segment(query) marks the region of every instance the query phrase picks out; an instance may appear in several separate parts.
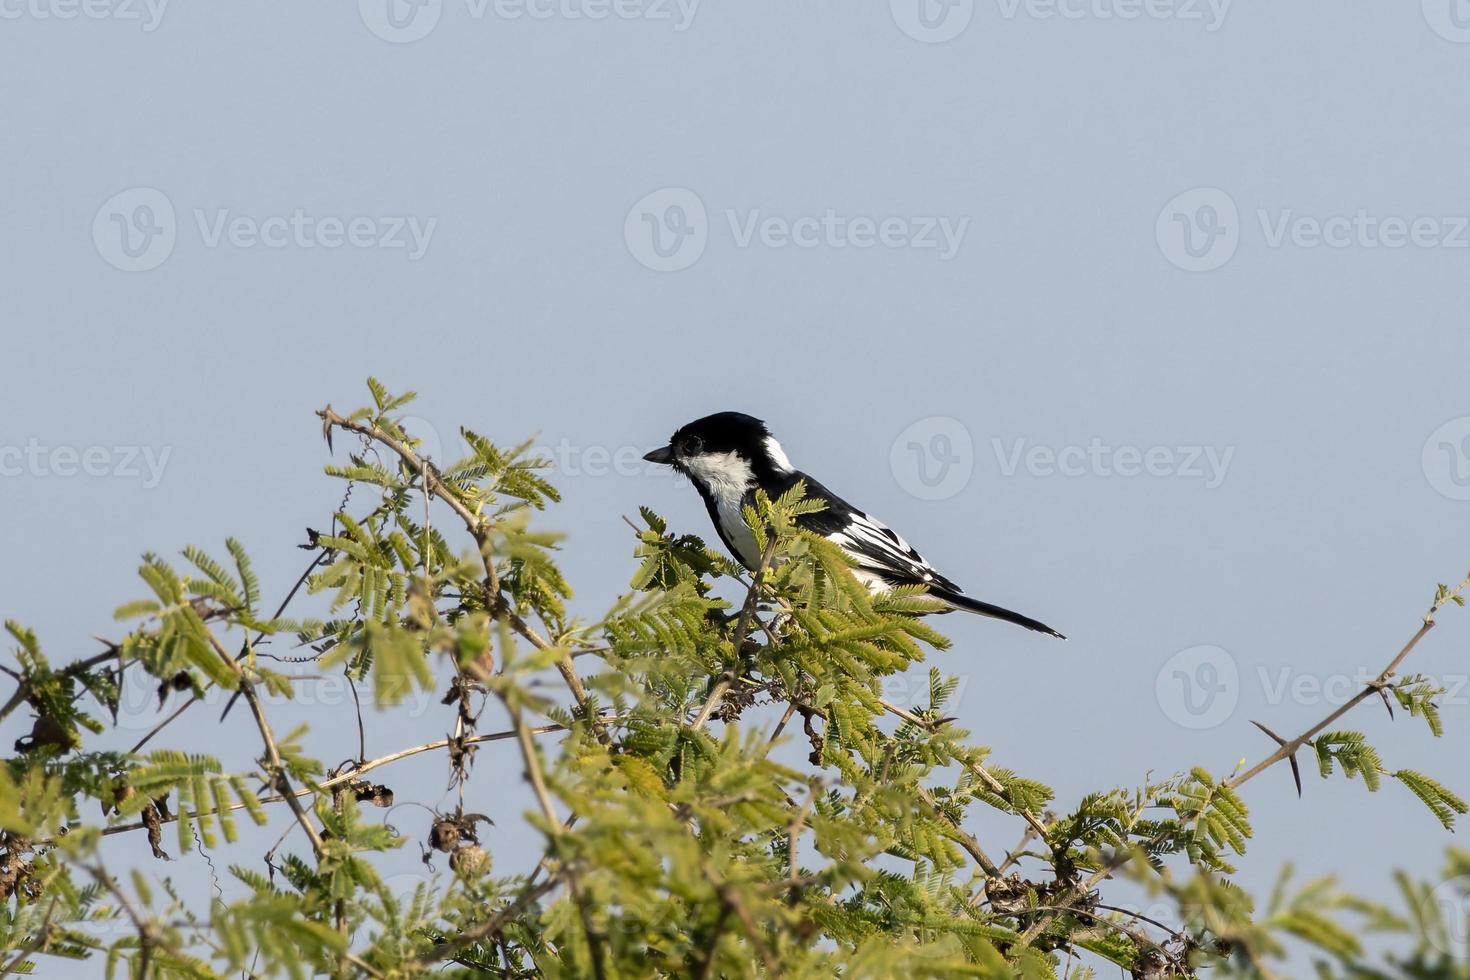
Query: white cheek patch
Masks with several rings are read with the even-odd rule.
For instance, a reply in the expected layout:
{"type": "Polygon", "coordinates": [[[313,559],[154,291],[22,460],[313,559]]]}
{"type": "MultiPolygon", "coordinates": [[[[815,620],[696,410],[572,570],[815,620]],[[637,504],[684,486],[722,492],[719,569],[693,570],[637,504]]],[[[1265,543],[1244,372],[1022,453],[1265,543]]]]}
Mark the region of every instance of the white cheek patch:
{"type": "Polygon", "coordinates": [[[773,437],[767,436],[764,441],[764,446],[768,457],[776,469],[784,473],[794,472],[794,468],[778,441],[773,437]]]}
{"type": "Polygon", "coordinates": [[[682,462],[689,475],[707,489],[717,501],[733,498],[739,500],[754,483],[754,474],[749,464],[734,451],[725,453],[705,453],[684,458],[682,462]]]}

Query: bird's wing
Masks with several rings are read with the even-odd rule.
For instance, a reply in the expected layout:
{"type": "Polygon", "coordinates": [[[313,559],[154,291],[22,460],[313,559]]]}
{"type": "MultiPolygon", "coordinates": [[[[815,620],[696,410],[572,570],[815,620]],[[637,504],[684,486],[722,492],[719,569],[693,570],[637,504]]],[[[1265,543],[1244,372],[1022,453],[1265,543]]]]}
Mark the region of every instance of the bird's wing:
{"type": "Polygon", "coordinates": [[[880,520],[863,512],[854,511],[845,526],[827,537],[856,559],[863,568],[878,572],[894,584],[921,584],[959,592],[956,585],[938,572],[904,539],[880,520]]]}
{"type": "Polygon", "coordinates": [[[827,506],[825,510],[799,517],[797,522],[806,529],[822,535],[840,547],[858,562],[859,568],[876,574],[891,585],[925,585],[957,593],[961,591],[957,585],[939,573],[900,535],[877,518],[854,508],[807,476],[808,498],[825,500],[827,506]]]}
{"type": "Polygon", "coordinates": [[[926,585],[930,594],[955,608],[1008,622],[1064,639],[1063,635],[1045,624],[1000,607],[966,596],[958,585],[939,573],[904,539],[880,520],[851,506],[808,477],[797,474],[807,482],[807,498],[825,500],[826,510],[797,517],[798,524],[838,545],[857,562],[860,570],[871,574],[889,586],[926,585]]]}

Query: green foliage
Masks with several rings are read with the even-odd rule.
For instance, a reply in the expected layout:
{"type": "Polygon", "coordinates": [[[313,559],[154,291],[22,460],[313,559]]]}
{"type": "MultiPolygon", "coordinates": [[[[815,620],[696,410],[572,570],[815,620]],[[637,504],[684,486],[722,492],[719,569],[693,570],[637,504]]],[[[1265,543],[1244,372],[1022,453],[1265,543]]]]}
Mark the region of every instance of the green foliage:
{"type": "MultiPolygon", "coordinates": [[[[1256,835],[1241,788],[1256,770],[1219,775],[1201,769],[1061,801],[1047,784],[1006,767],[948,716],[958,681],[927,660],[950,644],[922,614],[938,608],[919,588],[870,595],[838,547],[802,531],[796,519],[821,507],[799,486],[775,501],[757,493],[745,513],[764,560],[753,575],[645,508],[633,535],[630,591],[589,622],[573,616],[555,535],[532,520],[560,499],[542,461],[465,428],[463,460],[429,459],[399,413],[412,399],[369,379],[372,404],[346,415],[323,409],[324,434],[347,458],[326,471],[347,485],[326,531],[311,531],[302,599],[319,603],[324,618],[293,621],[272,613],[243,546],[227,538],[225,558],[187,547],[178,566],[149,553],[138,570],[147,594],[117,611],[134,628],[98,655],[53,668],[33,633],[11,622],[16,690],[0,717],[28,708],[35,724],[0,773],[0,936],[10,973],[95,956],[112,972],[146,977],[491,975],[505,977],[1029,977],[1262,975],[1290,951],[1312,950],[1320,976],[1470,977],[1439,897],[1459,894],[1470,856],[1455,850],[1441,884],[1399,878],[1403,913],[1347,893],[1328,877],[1294,887],[1288,870],[1262,907],[1232,882],[1232,864],[1256,835]],[[275,731],[268,720],[272,699],[288,698],[303,675],[332,671],[371,685],[373,710],[389,712],[416,691],[440,695],[445,714],[425,723],[424,745],[328,769],[312,755],[313,730],[275,731]],[[115,750],[99,743],[127,685],[239,701],[258,737],[242,773],[189,745],[115,750]],[[143,833],[160,862],[170,821],[177,851],[220,852],[231,874],[208,903],[182,901],[157,865],[118,869],[117,835],[143,833]],[[479,838],[488,815],[465,811],[465,801],[490,800],[505,823],[502,786],[524,779],[535,807],[523,817],[544,841],[543,854],[497,854],[479,838]],[[368,773],[407,762],[444,766],[461,802],[450,812],[398,806],[374,820],[368,808],[393,806],[393,792],[368,773]],[[441,866],[407,896],[382,878],[383,857],[413,836],[441,866]],[[889,700],[886,682],[921,671],[921,704],[889,700]],[[284,836],[263,859],[242,841],[253,824],[284,836]],[[1364,931],[1399,936],[1386,960],[1370,961],[1364,931]],[[1123,885],[1172,911],[1134,914],[1123,885]],[[287,637],[303,652],[283,657],[270,643],[287,637]]],[[[1311,730],[1268,761],[1284,763],[1309,745],[1323,778],[1340,771],[1376,790],[1388,770],[1360,732],[1311,730]]],[[[1438,686],[1412,674],[1365,687],[1442,735],[1438,686]]],[[[1406,768],[1390,773],[1448,828],[1467,804],[1433,777],[1406,768]]],[[[1465,584],[1437,591],[1430,614],[1459,600],[1465,584]]],[[[167,723],[149,739],[178,738],[167,723]]]]}
{"type": "Polygon", "coordinates": [[[1467,813],[1467,803],[1459,796],[1432,778],[1411,770],[1403,769],[1392,773],[1393,777],[1398,780],[1423,802],[1447,830],[1453,830],[1455,816],[1467,813]]]}

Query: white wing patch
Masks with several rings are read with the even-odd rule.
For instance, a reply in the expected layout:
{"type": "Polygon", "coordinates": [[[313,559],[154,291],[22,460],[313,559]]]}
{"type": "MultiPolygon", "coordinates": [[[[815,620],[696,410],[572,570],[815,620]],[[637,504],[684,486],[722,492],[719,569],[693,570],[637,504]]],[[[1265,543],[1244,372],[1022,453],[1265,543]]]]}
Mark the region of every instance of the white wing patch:
{"type": "Polygon", "coordinates": [[[767,436],[764,441],[767,456],[771,463],[780,473],[793,473],[794,469],[784,450],[774,437],[767,436]]]}
{"type": "MultiPolygon", "coordinates": [[[[841,547],[865,568],[874,572],[890,571],[902,578],[912,578],[927,584],[939,583],[944,580],[902,537],[878,519],[855,510],[849,517],[849,522],[842,530],[831,535],[829,539],[841,547]]],[[[863,577],[870,589],[875,586],[870,577],[863,577]]]]}

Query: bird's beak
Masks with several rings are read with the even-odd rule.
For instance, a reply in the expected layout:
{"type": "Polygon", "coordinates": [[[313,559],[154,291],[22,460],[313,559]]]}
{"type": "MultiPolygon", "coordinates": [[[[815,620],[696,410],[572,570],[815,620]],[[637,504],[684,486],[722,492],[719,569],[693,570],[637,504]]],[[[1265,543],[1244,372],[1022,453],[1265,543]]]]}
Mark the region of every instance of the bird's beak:
{"type": "Polygon", "coordinates": [[[643,459],[652,463],[669,465],[673,463],[674,459],[674,454],[671,446],[666,446],[651,451],[643,456],[643,459]]]}

